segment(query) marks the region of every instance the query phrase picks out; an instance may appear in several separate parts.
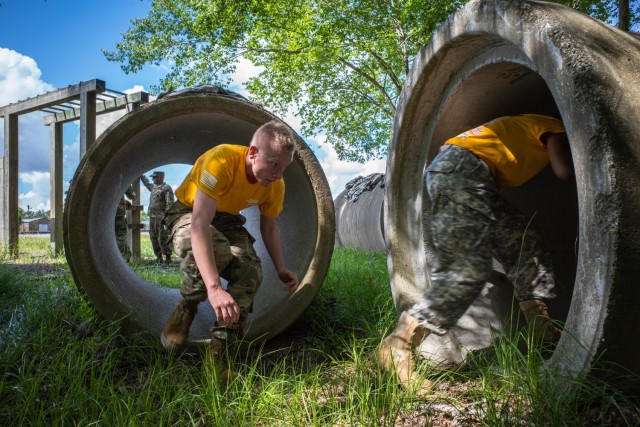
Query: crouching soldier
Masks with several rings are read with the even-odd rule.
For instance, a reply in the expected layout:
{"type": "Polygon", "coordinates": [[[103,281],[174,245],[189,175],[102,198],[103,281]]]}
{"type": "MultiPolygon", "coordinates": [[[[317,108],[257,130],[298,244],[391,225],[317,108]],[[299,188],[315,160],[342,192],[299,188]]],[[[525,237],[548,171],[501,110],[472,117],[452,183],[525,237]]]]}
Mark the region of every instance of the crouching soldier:
{"type": "Polygon", "coordinates": [[[181,301],[170,317],[161,335],[161,343],[168,350],[184,348],[199,303],[206,300],[213,308],[216,317],[210,347],[220,378],[224,381],[230,373],[225,358],[227,344],[235,342],[242,333],[263,276],[261,262],[253,246],[254,239],[244,227],[245,219],[239,212],[251,205],[257,205],[260,212],[260,232],[278,277],[285,284],[284,291],[294,292],[299,284],[297,274],[285,266],[276,218],[283,208],[285,186],[283,172],[293,159],[295,147],[292,133],[283,123],[272,121],[263,125],[254,133],[249,147],[229,144],[219,145],[205,152],[197,161],[175,193],[177,200],[165,215],[165,222],[170,230],[170,241],[174,251],[182,260],[181,301]],[[226,290],[222,287],[221,277],[228,281],[226,290]]]}
{"type": "Polygon", "coordinates": [[[393,334],[383,340],[373,355],[382,370],[394,372],[405,386],[414,380],[421,389],[428,389],[430,384],[415,375],[413,352],[430,332],[442,335],[455,324],[482,290],[491,273],[493,257],[500,262],[515,288],[515,296],[537,342],[554,343],[560,338],[560,331],[551,324],[545,300],[553,298],[554,278],[550,257],[540,234],[527,218],[508,203],[498,192],[503,188],[521,185],[536,175],[549,163],[557,179],[566,180],[573,176],[573,166],[567,137],[562,121],[553,117],[532,114],[499,118],[447,140],[427,169],[426,183],[431,203],[431,234],[437,261],[430,272],[431,285],[421,301],[402,313],[393,334]]]}

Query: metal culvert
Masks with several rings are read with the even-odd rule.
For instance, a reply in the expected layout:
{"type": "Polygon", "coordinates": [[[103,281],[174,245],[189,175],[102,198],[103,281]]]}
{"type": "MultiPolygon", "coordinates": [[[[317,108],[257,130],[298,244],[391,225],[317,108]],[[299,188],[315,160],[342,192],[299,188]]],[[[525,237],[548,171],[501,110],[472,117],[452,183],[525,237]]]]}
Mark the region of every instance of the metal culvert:
{"type": "MultiPolygon", "coordinates": [[[[417,54],[398,105],[388,154],[385,233],[392,290],[398,311],[413,303],[429,284],[427,259],[429,240],[423,224],[428,224],[428,199],[423,192],[425,166],[446,139],[499,116],[523,113],[561,114],[568,132],[576,174],[575,182],[563,183],[553,179],[548,170],[522,187],[504,193],[522,212],[529,213],[543,233],[553,256],[558,297],[551,306],[552,317],[566,322],[563,336],[548,364],[572,375],[589,371],[595,374],[603,367],[622,374],[613,381],[638,389],[638,381],[624,383],[624,373],[640,374],[640,316],[636,315],[640,300],[640,217],[640,41],[635,37],[563,6],[542,2],[473,0],[453,15],[436,32],[431,42],[417,54]]],[[[508,318],[512,303],[510,286],[498,281],[489,285],[455,328],[441,342],[426,341],[421,348],[426,352],[442,349],[438,356],[451,359],[462,358],[468,349],[489,345],[488,325],[501,326],[508,318]]]]}
{"type": "Polygon", "coordinates": [[[334,199],[334,206],[336,218],[336,247],[349,247],[372,252],[385,251],[383,211],[384,197],[384,174],[376,173],[363,177],[358,177],[347,183],[344,190],[334,199]]]}
{"type": "MultiPolygon", "coordinates": [[[[148,331],[158,336],[171,312],[181,298],[178,289],[162,287],[144,280],[134,273],[119,253],[114,236],[113,221],[118,201],[128,185],[145,172],[166,164],[181,163],[190,165],[206,150],[220,143],[236,143],[248,145],[255,130],[267,121],[279,119],[259,106],[231,93],[212,87],[180,91],[143,106],[120,119],[104,132],[79,163],[67,196],[64,213],[64,233],[65,253],[76,284],[101,314],[108,319],[125,318],[125,327],[130,331],[148,331]]],[[[263,261],[264,279],[255,300],[253,313],[248,319],[247,339],[268,339],[287,328],[305,309],[319,290],[328,269],[334,245],[334,214],[331,193],[325,176],[315,156],[303,140],[296,135],[296,155],[293,162],[285,171],[286,192],[284,210],[278,219],[286,265],[298,273],[301,285],[294,295],[284,292],[260,238],[256,243],[256,250],[263,261]]],[[[191,329],[190,341],[210,338],[209,328],[215,319],[212,308],[203,302],[191,329]]],[[[259,213],[255,207],[242,212],[247,216],[247,228],[254,236],[259,236],[259,213]]]]}

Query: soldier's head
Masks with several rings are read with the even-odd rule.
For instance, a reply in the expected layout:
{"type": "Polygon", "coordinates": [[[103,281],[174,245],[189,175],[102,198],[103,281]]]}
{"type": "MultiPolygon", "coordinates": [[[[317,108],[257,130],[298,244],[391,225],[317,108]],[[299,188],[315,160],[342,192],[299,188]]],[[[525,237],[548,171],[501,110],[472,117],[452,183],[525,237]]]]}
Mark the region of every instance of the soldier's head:
{"type": "Polygon", "coordinates": [[[153,180],[154,184],[158,185],[163,183],[164,181],[164,177],[165,173],[162,171],[154,171],[151,176],[153,180]]]}
{"type": "Polygon", "coordinates": [[[295,151],[294,137],[292,132],[287,126],[280,122],[275,121],[271,121],[261,126],[254,134],[247,154],[246,165],[246,169],[247,177],[250,182],[257,182],[264,186],[281,179],[285,168],[292,162],[295,151]]]}

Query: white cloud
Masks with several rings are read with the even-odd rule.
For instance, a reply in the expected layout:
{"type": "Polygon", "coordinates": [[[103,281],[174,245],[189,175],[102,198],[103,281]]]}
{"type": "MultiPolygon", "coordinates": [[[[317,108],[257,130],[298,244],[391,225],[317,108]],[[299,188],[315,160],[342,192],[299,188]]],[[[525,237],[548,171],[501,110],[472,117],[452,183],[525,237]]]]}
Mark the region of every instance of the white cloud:
{"type": "Polygon", "coordinates": [[[0,105],[5,105],[26,99],[46,92],[55,89],[53,86],[41,80],[41,72],[34,60],[15,51],[5,48],[0,48],[0,105]]]}
{"type": "Polygon", "coordinates": [[[19,180],[26,184],[31,185],[31,189],[24,193],[18,194],[19,206],[26,211],[28,206],[31,211],[35,211],[42,210],[46,211],[50,209],[50,199],[49,195],[50,187],[50,174],[47,172],[27,172],[23,173],[19,173],[19,180]]]}
{"type": "Polygon", "coordinates": [[[381,159],[373,160],[363,163],[339,160],[336,152],[330,145],[325,142],[326,138],[322,136],[315,140],[319,147],[315,152],[323,169],[331,190],[332,196],[335,199],[345,188],[346,183],[359,176],[366,176],[375,173],[385,173],[386,169],[386,159],[381,159]]]}
{"type": "Polygon", "coordinates": [[[123,91],[126,94],[130,94],[140,92],[144,92],[146,91],[143,85],[135,85],[131,88],[127,89],[123,91]]]}
{"type": "MultiPolygon", "coordinates": [[[[0,47],[0,106],[6,105],[27,99],[54,89],[53,86],[40,80],[41,72],[34,60],[13,50],[0,47]]],[[[45,171],[49,169],[49,129],[43,125],[42,113],[35,112],[19,116],[18,126],[19,154],[19,170],[34,171],[45,171]]],[[[4,148],[4,132],[1,133],[0,139],[4,148]]],[[[4,129],[3,123],[0,128],[4,129]]]]}
{"type": "Polygon", "coordinates": [[[63,148],[63,180],[66,182],[70,181],[73,176],[78,165],[80,160],[80,149],[79,134],[77,134],[73,143],[69,144],[65,144],[63,148]]]}
{"type": "MultiPolygon", "coordinates": [[[[18,176],[19,190],[18,205],[25,210],[28,205],[33,210],[49,210],[49,130],[42,121],[42,113],[30,113],[19,117],[19,172],[18,176]]],[[[0,106],[6,105],[20,101],[54,90],[55,87],[41,80],[41,71],[33,59],[8,48],[0,48],[0,106]]],[[[1,127],[0,140],[4,149],[4,127],[2,122],[1,127]]]]}
{"type": "Polygon", "coordinates": [[[250,61],[244,58],[240,58],[235,71],[232,75],[232,84],[230,85],[230,89],[248,98],[249,94],[244,85],[250,78],[258,75],[264,68],[256,66],[250,61]]]}

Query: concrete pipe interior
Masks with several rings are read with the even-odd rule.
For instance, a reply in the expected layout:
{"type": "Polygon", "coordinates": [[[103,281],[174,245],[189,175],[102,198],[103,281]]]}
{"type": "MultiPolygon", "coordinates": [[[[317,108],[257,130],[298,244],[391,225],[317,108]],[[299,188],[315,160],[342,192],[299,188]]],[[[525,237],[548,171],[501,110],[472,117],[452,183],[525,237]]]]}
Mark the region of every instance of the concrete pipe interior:
{"type": "MultiPolygon", "coordinates": [[[[560,182],[548,169],[520,188],[504,191],[504,196],[533,220],[543,233],[553,257],[558,297],[550,303],[551,317],[565,322],[565,332],[548,364],[573,374],[592,368],[595,361],[615,371],[640,374],[640,347],[633,335],[640,325],[634,308],[640,301],[640,290],[637,286],[640,225],[637,214],[639,206],[640,112],[638,82],[640,78],[640,43],[629,35],[568,8],[547,3],[473,0],[452,16],[435,32],[432,42],[418,53],[398,105],[388,156],[385,229],[392,290],[397,310],[401,311],[420,299],[429,282],[428,198],[424,190],[424,169],[446,139],[499,116],[526,113],[559,114],[563,119],[570,141],[576,177],[572,182],[560,182]]],[[[446,360],[461,361],[466,351],[490,345],[489,325],[500,327],[510,320],[513,301],[511,284],[497,281],[487,287],[454,329],[442,338],[431,335],[421,347],[424,353],[446,360]]]]}
{"type": "MultiPolygon", "coordinates": [[[[148,331],[158,336],[171,312],[181,298],[178,289],[162,287],[142,279],[128,265],[118,251],[114,233],[114,217],[117,204],[128,185],[142,174],[166,164],[181,163],[190,165],[206,150],[220,143],[248,144],[254,131],[262,124],[277,118],[258,106],[237,97],[213,93],[192,93],[188,91],[154,101],[125,116],[105,131],[80,163],[67,196],[64,217],[65,252],[76,284],[103,316],[109,319],[125,318],[125,326],[132,331],[148,331]]],[[[255,207],[244,211],[249,232],[257,237],[256,248],[263,262],[264,279],[255,300],[253,314],[248,318],[247,339],[268,339],[286,329],[309,304],[323,282],[330,260],[334,244],[334,215],[331,194],[322,169],[308,146],[296,135],[297,152],[293,162],[285,171],[286,191],[284,209],[278,219],[286,265],[298,273],[301,285],[294,294],[284,293],[259,235],[259,213],[255,207]]],[[[209,329],[216,317],[208,304],[201,304],[190,334],[191,341],[210,338],[209,329]]]]}

